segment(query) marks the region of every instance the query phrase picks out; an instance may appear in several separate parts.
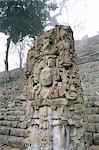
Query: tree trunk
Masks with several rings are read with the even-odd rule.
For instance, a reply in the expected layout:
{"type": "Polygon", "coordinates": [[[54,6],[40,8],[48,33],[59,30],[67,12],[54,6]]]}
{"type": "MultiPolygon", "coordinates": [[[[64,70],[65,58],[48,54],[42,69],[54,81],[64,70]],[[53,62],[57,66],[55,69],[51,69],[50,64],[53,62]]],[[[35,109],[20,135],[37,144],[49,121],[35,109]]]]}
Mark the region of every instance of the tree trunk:
{"type": "Polygon", "coordinates": [[[21,50],[19,54],[20,64],[20,70],[22,70],[22,54],[21,50]]]}
{"type": "Polygon", "coordinates": [[[7,40],[7,47],[6,52],[5,65],[5,80],[7,83],[10,79],[9,67],[8,58],[9,54],[9,50],[11,38],[10,36],[7,40]]]}
{"type": "Polygon", "coordinates": [[[20,44],[20,48],[18,52],[19,54],[20,66],[20,70],[22,70],[22,55],[23,47],[23,43],[22,39],[23,41],[22,33],[20,33],[20,39],[21,43],[20,44]]]}

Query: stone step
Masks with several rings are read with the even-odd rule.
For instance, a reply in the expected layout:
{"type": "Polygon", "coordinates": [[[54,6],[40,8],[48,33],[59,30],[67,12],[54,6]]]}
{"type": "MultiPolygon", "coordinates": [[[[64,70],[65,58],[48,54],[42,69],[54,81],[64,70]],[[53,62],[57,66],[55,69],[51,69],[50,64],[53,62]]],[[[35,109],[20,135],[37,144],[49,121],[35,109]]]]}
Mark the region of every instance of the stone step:
{"type": "Polygon", "coordinates": [[[99,150],[99,145],[92,145],[90,149],[91,150],[99,150]]]}
{"type": "Polygon", "coordinates": [[[99,123],[99,114],[95,114],[97,115],[89,115],[88,118],[88,122],[91,123],[99,123]]]}
{"type": "Polygon", "coordinates": [[[27,112],[24,110],[20,110],[22,111],[18,110],[20,111],[16,110],[9,110],[7,111],[0,111],[0,116],[3,115],[15,115],[20,114],[18,115],[23,115],[27,112]]]}
{"type": "Polygon", "coordinates": [[[4,121],[0,121],[0,126],[5,126],[9,127],[16,128],[26,129],[28,126],[27,127],[27,122],[22,122],[14,121],[10,121],[2,120],[4,121]]]}
{"type": "Polygon", "coordinates": [[[19,137],[25,137],[26,138],[27,137],[27,133],[26,129],[14,128],[4,126],[0,126],[0,135],[9,135],[19,137]]]}
{"type": "Polygon", "coordinates": [[[97,107],[89,107],[91,108],[86,108],[85,111],[87,115],[90,115],[99,114],[99,108],[97,107]]]}
{"type": "Polygon", "coordinates": [[[99,145],[99,133],[94,133],[93,135],[93,139],[94,145],[99,145]]]}
{"type": "Polygon", "coordinates": [[[17,148],[25,149],[25,145],[26,147],[24,140],[24,139],[25,138],[12,136],[0,135],[0,144],[3,144],[17,148]]]}
{"type": "Polygon", "coordinates": [[[26,107],[24,107],[20,106],[22,107],[18,107],[8,108],[4,108],[4,106],[1,110],[0,108],[0,112],[5,113],[11,111],[17,111],[21,110],[22,111],[26,111],[26,107]]]}
{"type": "Polygon", "coordinates": [[[1,115],[0,118],[0,120],[13,121],[24,121],[25,117],[25,115],[20,115],[22,116],[18,115],[19,116],[15,115],[1,115]]]}
{"type": "Polygon", "coordinates": [[[94,133],[96,133],[99,137],[99,123],[86,123],[86,124],[85,128],[87,132],[94,133]]]}
{"type": "Polygon", "coordinates": [[[0,145],[0,150],[20,150],[20,148],[16,148],[9,146],[1,144],[0,145]]]}
{"type": "MultiPolygon", "coordinates": [[[[21,105],[17,105],[9,106],[8,104],[4,105],[4,104],[1,103],[1,107],[3,105],[5,107],[0,110],[2,110],[6,109],[7,110],[13,109],[18,108],[16,109],[20,108],[25,108],[27,106],[22,104],[21,105]]],[[[20,110],[21,110],[22,109],[20,109],[20,110]]]]}
{"type": "Polygon", "coordinates": [[[25,115],[25,111],[15,111],[17,110],[14,111],[10,110],[12,111],[8,111],[7,110],[6,115],[25,115]]]}

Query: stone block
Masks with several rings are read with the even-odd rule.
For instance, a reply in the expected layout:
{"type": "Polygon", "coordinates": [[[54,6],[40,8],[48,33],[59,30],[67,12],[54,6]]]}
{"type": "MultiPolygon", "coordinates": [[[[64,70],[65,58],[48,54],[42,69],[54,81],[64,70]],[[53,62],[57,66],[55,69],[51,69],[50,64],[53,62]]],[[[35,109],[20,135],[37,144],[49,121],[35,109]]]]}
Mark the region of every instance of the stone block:
{"type": "Polygon", "coordinates": [[[99,150],[99,146],[97,145],[92,145],[90,149],[91,150],[99,150]]]}
{"type": "Polygon", "coordinates": [[[11,124],[15,121],[7,121],[5,120],[0,123],[2,126],[6,126],[9,127],[13,125],[11,124]]]}
{"type": "Polygon", "coordinates": [[[97,123],[95,124],[96,132],[98,132],[99,134],[99,123],[97,123]]]}
{"type": "Polygon", "coordinates": [[[94,143],[95,145],[99,145],[99,133],[95,133],[94,135],[93,133],[93,137],[94,143]]]}
{"type": "Polygon", "coordinates": [[[94,106],[99,107],[99,100],[95,101],[94,102],[94,106]]]}
{"type": "Polygon", "coordinates": [[[86,126],[85,129],[87,132],[95,133],[95,124],[93,123],[88,123],[84,126],[86,126]]]}
{"type": "Polygon", "coordinates": [[[11,128],[10,135],[20,137],[27,137],[27,135],[26,130],[17,128],[11,128]]]}
{"type": "Polygon", "coordinates": [[[0,115],[0,120],[4,120],[4,115],[0,115]]]}
{"type": "Polygon", "coordinates": [[[85,102],[85,107],[89,108],[93,107],[93,102],[85,102]]]}
{"type": "Polygon", "coordinates": [[[17,127],[17,123],[19,122],[15,121],[11,121],[11,127],[15,127],[16,128],[17,127]]]}
{"type": "Polygon", "coordinates": [[[91,123],[99,123],[99,115],[98,114],[96,115],[89,115],[88,118],[88,122],[91,123]]]}
{"type": "Polygon", "coordinates": [[[7,117],[6,115],[5,120],[12,121],[19,120],[19,117],[10,115],[8,116],[7,117]]]}
{"type": "Polygon", "coordinates": [[[25,120],[25,116],[20,116],[19,121],[22,122],[25,120]]]}
{"type": "Polygon", "coordinates": [[[24,122],[20,123],[22,122],[18,122],[17,127],[19,128],[26,129],[27,127],[27,123],[24,122]]]}
{"type": "Polygon", "coordinates": [[[1,126],[0,129],[0,134],[3,135],[1,134],[5,135],[9,135],[10,131],[10,128],[4,127],[1,126]]]}
{"type": "Polygon", "coordinates": [[[4,135],[0,135],[0,142],[1,144],[5,144],[8,145],[8,137],[4,135]]]}
{"type": "Polygon", "coordinates": [[[86,145],[92,145],[93,143],[93,138],[92,133],[86,132],[85,132],[85,141],[86,145]]]}
{"type": "Polygon", "coordinates": [[[19,137],[11,136],[9,136],[7,140],[8,141],[8,145],[12,146],[13,147],[23,148],[24,150],[24,143],[23,138],[19,137]]]}
{"type": "Polygon", "coordinates": [[[17,111],[14,111],[13,114],[16,115],[25,115],[24,111],[19,111],[21,110],[17,111]]]}
{"type": "Polygon", "coordinates": [[[94,107],[90,108],[86,108],[86,114],[90,115],[97,114],[98,114],[99,111],[97,107],[94,107]]]}

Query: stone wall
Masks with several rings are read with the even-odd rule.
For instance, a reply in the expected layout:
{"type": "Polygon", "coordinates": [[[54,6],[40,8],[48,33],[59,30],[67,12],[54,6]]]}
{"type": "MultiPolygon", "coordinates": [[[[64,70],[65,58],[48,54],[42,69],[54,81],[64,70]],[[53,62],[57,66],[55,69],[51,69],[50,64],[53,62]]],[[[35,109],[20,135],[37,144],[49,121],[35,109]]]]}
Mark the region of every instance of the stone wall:
{"type": "Polygon", "coordinates": [[[27,127],[28,129],[28,124],[26,118],[26,112],[27,102],[25,98],[22,94],[24,82],[24,77],[23,72],[19,71],[21,70],[15,69],[17,70],[10,71],[11,78],[12,80],[7,83],[3,83],[4,72],[0,73],[0,150],[18,150],[22,149],[25,150],[26,146],[25,139],[27,138],[28,134],[27,127]]]}
{"type": "Polygon", "coordinates": [[[26,83],[24,91],[26,98],[27,96],[28,103],[27,116],[29,116],[30,124],[29,128],[28,149],[31,150],[52,150],[50,149],[57,150],[84,150],[84,123],[83,119],[84,105],[84,101],[82,97],[82,93],[80,81],[78,71],[78,67],[76,61],[74,46],[73,32],[69,26],[56,26],[55,28],[40,35],[35,41],[34,47],[29,50],[27,60],[26,71],[25,69],[26,77],[26,83]]]}
{"type": "Polygon", "coordinates": [[[78,59],[79,66],[80,72],[80,76],[82,81],[82,85],[84,93],[85,111],[85,119],[86,125],[85,136],[86,146],[86,150],[88,149],[97,150],[99,149],[99,35],[96,36],[91,38],[89,38],[79,41],[77,41],[76,46],[76,51],[78,59]]]}

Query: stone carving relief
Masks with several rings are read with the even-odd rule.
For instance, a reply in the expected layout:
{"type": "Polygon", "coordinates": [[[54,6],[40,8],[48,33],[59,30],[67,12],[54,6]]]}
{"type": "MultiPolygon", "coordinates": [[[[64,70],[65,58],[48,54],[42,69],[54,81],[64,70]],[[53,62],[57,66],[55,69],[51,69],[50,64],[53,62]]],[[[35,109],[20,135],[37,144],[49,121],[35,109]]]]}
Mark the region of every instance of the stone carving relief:
{"type": "Polygon", "coordinates": [[[36,39],[34,47],[28,52],[26,71],[26,77],[25,94],[29,102],[29,109],[32,108],[31,115],[31,120],[29,142],[30,144],[28,149],[37,150],[84,150],[83,133],[83,113],[82,108],[83,104],[83,100],[81,92],[80,81],[78,73],[78,69],[75,56],[74,49],[74,43],[72,29],[68,26],[56,26],[55,28],[42,34],[36,39]],[[79,107],[81,109],[79,112],[79,107]]]}

